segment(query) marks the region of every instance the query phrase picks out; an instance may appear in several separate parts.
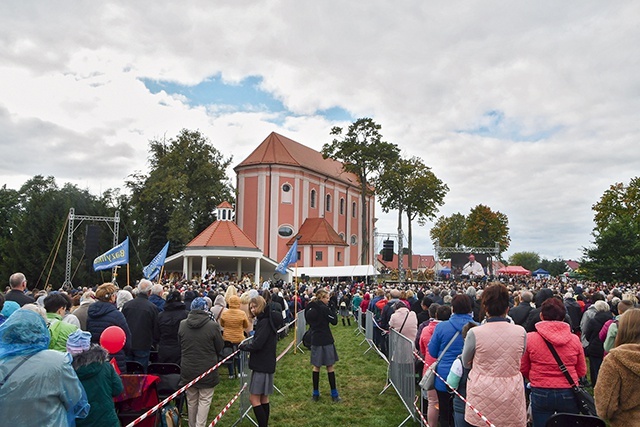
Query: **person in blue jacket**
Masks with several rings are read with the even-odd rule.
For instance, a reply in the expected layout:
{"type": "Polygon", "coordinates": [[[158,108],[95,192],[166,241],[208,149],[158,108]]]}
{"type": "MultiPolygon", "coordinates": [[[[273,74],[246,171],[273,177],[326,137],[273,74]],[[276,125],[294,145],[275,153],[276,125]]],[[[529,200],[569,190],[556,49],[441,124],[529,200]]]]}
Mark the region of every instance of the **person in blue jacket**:
{"type": "MultiPolygon", "coordinates": [[[[474,322],[472,313],[473,307],[471,298],[465,294],[459,294],[454,296],[451,302],[453,313],[449,320],[439,323],[436,327],[428,346],[429,353],[432,357],[437,358],[442,357],[437,366],[436,371],[442,378],[446,378],[454,361],[462,352],[464,344],[464,340],[462,336],[462,329],[468,322],[474,322]],[[459,333],[450,346],[444,355],[442,355],[447,344],[452,340],[457,331],[459,333]]],[[[439,404],[439,421],[440,427],[448,427],[453,426],[453,421],[452,400],[447,385],[438,377],[435,378],[435,388],[437,392],[439,404]]]]}

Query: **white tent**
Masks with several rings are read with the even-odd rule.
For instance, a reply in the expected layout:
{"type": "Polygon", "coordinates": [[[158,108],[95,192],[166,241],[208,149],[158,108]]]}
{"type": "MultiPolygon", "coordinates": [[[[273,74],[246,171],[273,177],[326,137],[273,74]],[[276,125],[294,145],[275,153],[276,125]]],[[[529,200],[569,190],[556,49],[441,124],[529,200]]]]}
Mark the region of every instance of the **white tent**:
{"type": "Polygon", "coordinates": [[[299,277],[303,275],[311,277],[348,277],[371,276],[375,276],[379,274],[377,270],[371,265],[358,265],[354,266],[344,266],[322,267],[303,267],[295,269],[290,267],[293,272],[293,276],[297,276],[299,277]]]}

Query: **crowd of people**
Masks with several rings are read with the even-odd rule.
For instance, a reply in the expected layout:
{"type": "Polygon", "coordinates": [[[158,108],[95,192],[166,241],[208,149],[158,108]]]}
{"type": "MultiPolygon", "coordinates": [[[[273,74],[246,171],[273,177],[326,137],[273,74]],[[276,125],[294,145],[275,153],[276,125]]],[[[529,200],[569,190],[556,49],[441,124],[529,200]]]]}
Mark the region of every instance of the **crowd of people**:
{"type": "MultiPolygon", "coordinates": [[[[350,327],[353,317],[370,310],[375,320],[374,342],[383,354],[388,354],[388,329],[394,329],[412,341],[424,362],[417,373],[418,378],[438,359],[434,387],[423,392],[424,415],[432,427],[485,425],[461,398],[450,393],[454,389],[498,426],[543,426],[555,412],[579,413],[572,391],[573,384],[594,385],[598,414],[617,427],[640,415],[639,387],[640,315],[637,286],[592,283],[553,279],[502,281],[454,281],[399,285],[358,282],[307,282],[298,284],[265,283],[257,287],[246,280],[235,282],[218,276],[204,281],[169,279],[157,284],[143,279],[134,287],[120,288],[111,283],[62,291],[29,290],[25,276],[19,272],[10,277],[9,288],[0,297],[0,405],[14,410],[28,404],[39,396],[14,391],[37,386],[42,393],[49,387],[60,387],[65,400],[44,403],[28,422],[16,416],[11,425],[34,425],[34,417],[66,419],[69,425],[113,425],[113,398],[123,390],[117,374],[126,372],[128,360],[137,362],[146,370],[153,350],[159,362],[181,365],[181,383],[185,385],[237,350],[248,351],[251,380],[249,386],[250,402],[259,427],[268,425],[276,361],[276,346],[280,327],[303,311],[311,331],[311,401],[321,400],[320,368],[326,368],[331,400],[341,402],[334,366],[339,359],[330,327],[350,327]],[[122,350],[110,355],[99,345],[101,333],[112,325],[121,328],[127,339],[122,350]],[[557,351],[574,383],[567,381],[550,349],[557,351]],[[101,375],[89,383],[89,370],[101,371],[101,375]],[[95,424],[96,407],[106,415],[95,424]]],[[[186,390],[189,426],[205,426],[215,387],[222,380],[217,369],[186,390]]],[[[230,380],[241,374],[234,356],[227,365],[230,380]]]]}

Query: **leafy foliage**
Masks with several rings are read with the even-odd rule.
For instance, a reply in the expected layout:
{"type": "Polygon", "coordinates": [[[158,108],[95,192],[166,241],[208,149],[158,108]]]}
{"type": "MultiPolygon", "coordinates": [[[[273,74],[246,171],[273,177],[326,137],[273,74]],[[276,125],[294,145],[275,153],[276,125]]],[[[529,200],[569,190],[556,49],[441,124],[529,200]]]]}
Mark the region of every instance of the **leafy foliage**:
{"type": "MultiPolygon", "coordinates": [[[[444,202],[444,198],[449,189],[441,180],[437,178],[430,168],[418,157],[413,157],[409,159],[400,159],[391,167],[385,170],[379,178],[376,187],[383,211],[387,212],[391,209],[397,209],[401,215],[406,212],[408,223],[408,230],[409,254],[412,254],[412,223],[416,218],[421,225],[428,219],[434,218],[438,209],[444,202]]],[[[412,258],[408,257],[411,265],[412,258]]]]}
{"type": "Polygon", "coordinates": [[[365,210],[367,205],[366,201],[371,192],[371,186],[379,176],[399,158],[399,148],[394,144],[383,141],[380,131],[381,127],[370,118],[361,118],[352,123],[344,134],[341,127],[333,127],[330,134],[336,136],[330,144],[324,144],[322,152],[323,158],[330,158],[342,162],[344,170],[357,176],[360,184],[362,213],[361,218],[361,237],[363,244],[363,251],[361,255],[361,264],[367,264],[369,251],[369,233],[367,219],[370,213],[365,210]]]}
{"type": "Polygon", "coordinates": [[[541,268],[549,272],[551,276],[556,277],[561,275],[566,272],[567,266],[564,260],[558,258],[552,260],[542,259],[539,264],[539,268],[541,268]]]}
{"type": "Polygon", "coordinates": [[[223,201],[234,202],[233,191],[225,171],[231,163],[231,158],[225,158],[200,132],[183,129],[174,139],[150,141],[150,170],[148,174],[139,173],[132,175],[126,185],[132,192],[131,203],[133,219],[140,237],[140,254],[143,259],[150,259],[169,239],[172,252],[179,251],[196,235],[202,231],[213,221],[216,207],[223,201]]]}
{"type": "MultiPolygon", "coordinates": [[[[430,231],[430,235],[433,242],[438,242],[437,247],[456,247],[463,246],[463,233],[466,226],[466,217],[460,213],[455,213],[448,217],[442,216],[438,219],[430,231]]],[[[439,251],[437,255],[441,258],[446,258],[450,255],[444,251],[439,251]]]]}
{"type": "Polygon", "coordinates": [[[614,184],[604,193],[599,202],[593,205],[595,226],[593,234],[595,239],[593,247],[583,249],[585,258],[581,264],[580,272],[595,280],[639,282],[640,276],[640,177],[632,178],[628,186],[621,183],[614,184]]]}
{"type": "Polygon", "coordinates": [[[533,271],[539,268],[540,261],[540,257],[538,253],[534,252],[525,252],[517,252],[513,254],[509,257],[509,265],[519,265],[523,267],[528,270],[533,271]]]}

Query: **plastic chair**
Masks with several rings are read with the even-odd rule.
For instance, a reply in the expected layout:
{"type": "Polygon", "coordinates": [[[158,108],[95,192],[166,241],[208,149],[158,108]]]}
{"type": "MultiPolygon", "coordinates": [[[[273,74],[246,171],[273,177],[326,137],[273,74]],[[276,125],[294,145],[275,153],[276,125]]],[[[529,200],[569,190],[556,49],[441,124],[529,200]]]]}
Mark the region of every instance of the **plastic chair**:
{"type": "MultiPolygon", "coordinates": [[[[165,399],[180,389],[180,366],[172,363],[151,363],[148,367],[148,373],[150,374],[157,375],[160,379],[157,389],[159,399],[164,400],[165,399]]],[[[185,400],[186,393],[182,393],[174,399],[178,410],[179,416],[182,412],[182,408],[185,400]]]]}
{"type": "Polygon", "coordinates": [[[557,413],[548,419],[546,426],[547,427],[606,427],[606,422],[597,416],[593,416],[577,414],[557,413]]]}
{"type": "Polygon", "coordinates": [[[145,374],[144,367],[139,362],[135,361],[126,361],[126,364],[127,374],[145,374]]]}

